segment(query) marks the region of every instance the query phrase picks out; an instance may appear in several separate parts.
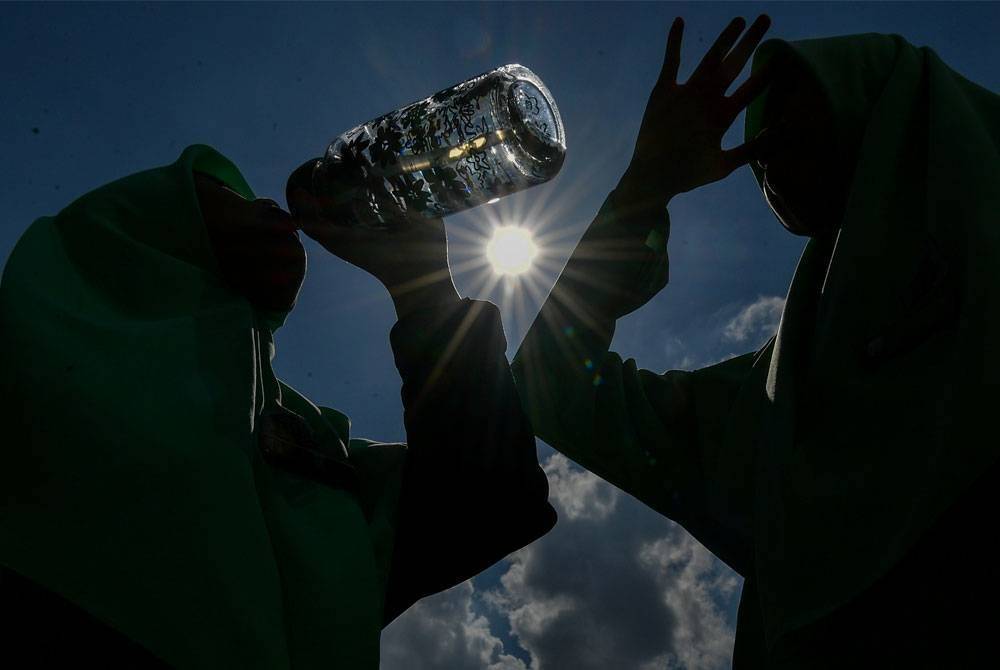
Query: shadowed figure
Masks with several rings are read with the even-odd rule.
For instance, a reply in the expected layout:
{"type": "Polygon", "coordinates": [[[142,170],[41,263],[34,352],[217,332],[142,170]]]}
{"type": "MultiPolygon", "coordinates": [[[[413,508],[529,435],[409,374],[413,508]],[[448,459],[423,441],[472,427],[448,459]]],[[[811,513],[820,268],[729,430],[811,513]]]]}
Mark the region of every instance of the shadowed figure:
{"type": "Polygon", "coordinates": [[[53,217],[40,218],[25,232],[7,262],[0,287],[0,380],[4,434],[0,453],[0,653],[24,667],[66,667],[90,660],[104,667],[262,668],[378,668],[379,630],[418,599],[461,582],[546,532],[555,523],[530,426],[523,414],[507,362],[499,312],[493,304],[459,298],[449,276],[443,222],[430,219],[401,227],[390,240],[380,231],[353,231],[310,216],[311,196],[289,184],[294,217],[270,200],[256,198],[234,164],[208,146],[194,144],[171,165],[134,174],[85,194],[53,217]],[[389,335],[401,383],[407,444],[384,444],[354,437],[348,416],[316,405],[275,377],[273,336],[294,304],[306,267],[298,227],[306,229],[329,250],[374,274],[390,291],[398,318],[389,335]]]}
{"type": "Polygon", "coordinates": [[[683,23],[674,22],[660,79],[651,93],[632,163],[579,243],[515,357],[513,370],[532,423],[544,441],[682,525],[744,578],[734,660],[735,668],[959,667],[991,658],[999,576],[989,549],[997,504],[992,498],[998,441],[993,416],[1000,403],[1000,348],[996,344],[1000,311],[1000,157],[1000,98],[953,72],[928,48],[915,48],[899,36],[871,34],[791,42],[771,40],[756,48],[751,77],[730,97],[724,96],[770,24],[763,16],[743,35],[745,22],[733,20],[686,83],[676,82],[683,23]],[[667,282],[667,204],[672,196],[722,178],[751,159],[765,198],[788,231],[810,237],[792,280],[777,334],[761,349],[700,370],[655,374],[608,350],[617,319],[644,304],[667,282]],[[749,101],[745,145],[721,151],[721,136],[749,101]]]}

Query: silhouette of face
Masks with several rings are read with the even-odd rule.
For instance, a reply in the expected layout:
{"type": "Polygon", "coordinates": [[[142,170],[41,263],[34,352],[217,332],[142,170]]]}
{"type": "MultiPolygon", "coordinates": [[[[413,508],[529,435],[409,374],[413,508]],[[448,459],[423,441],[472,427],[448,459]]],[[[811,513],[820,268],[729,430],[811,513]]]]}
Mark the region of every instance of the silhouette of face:
{"type": "Polygon", "coordinates": [[[306,257],[292,216],[271,199],[248,200],[218,180],[204,173],[194,172],[194,180],[202,214],[223,278],[237,292],[244,296],[256,307],[263,310],[285,312],[293,307],[305,273],[306,257]]]}
{"type": "Polygon", "coordinates": [[[762,127],[771,135],[758,154],[757,163],[764,171],[763,190],[766,200],[783,225],[793,234],[816,237],[832,234],[839,226],[844,212],[853,166],[848,149],[838,141],[832,109],[818,81],[797,64],[789,62],[782,66],[768,92],[762,119],[762,127]]]}

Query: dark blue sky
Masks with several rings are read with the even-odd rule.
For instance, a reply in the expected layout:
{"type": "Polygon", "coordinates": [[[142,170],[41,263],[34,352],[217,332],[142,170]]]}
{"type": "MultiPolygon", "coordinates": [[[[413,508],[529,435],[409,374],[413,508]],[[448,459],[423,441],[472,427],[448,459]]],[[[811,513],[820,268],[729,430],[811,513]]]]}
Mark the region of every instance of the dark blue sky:
{"type": "MultiPolygon", "coordinates": [[[[660,67],[667,28],[676,14],[687,19],[682,80],[730,17],[768,12],[775,20],[769,36],[794,39],[864,32],[899,33],[915,44],[931,46],[952,68],[993,91],[1000,89],[1000,3],[931,3],[395,4],[225,4],[0,4],[0,98],[2,102],[0,190],[6,209],[0,223],[0,259],[5,259],[20,233],[38,216],[53,214],[85,191],[126,174],[173,161],[189,143],[208,143],[235,161],[258,194],[284,202],[284,179],[304,159],[320,154],[333,137],[356,124],[486,70],[514,61],[529,66],[545,81],[560,106],[569,150],[564,168],[555,181],[501,201],[492,212],[562,243],[547,250],[548,264],[558,268],[627,163],[648,92],[660,67]]],[[[802,243],[779,228],[746,168],[723,181],[672,202],[671,283],[651,304],[620,322],[614,348],[652,370],[697,366],[754,348],[767,330],[736,339],[726,329],[751,303],[785,294],[802,243]]],[[[384,290],[372,279],[309,242],[309,271],[299,304],[278,337],[277,373],[318,403],[340,408],[352,417],[355,434],[380,439],[403,438],[397,378],[387,341],[394,314],[384,290]]],[[[536,310],[538,299],[510,283],[508,296],[479,290],[483,278],[471,271],[455,278],[461,293],[503,303],[511,355],[536,310]]],[[[448,219],[452,240],[484,235],[491,224],[479,210],[448,219]]],[[[495,631],[517,658],[529,657],[508,638],[503,617],[489,616],[495,631]]],[[[467,242],[453,252],[457,261],[480,253],[467,242]]],[[[534,281],[544,295],[555,277],[538,273],[534,281]]],[[[738,123],[728,141],[739,140],[738,123]]]]}
{"type": "MultiPolygon", "coordinates": [[[[917,44],[932,45],[952,67],[990,88],[998,87],[1000,6],[993,4],[601,4],[226,4],[0,5],[0,57],[4,63],[0,190],[7,207],[0,228],[0,258],[5,258],[20,232],[37,216],[53,213],[91,188],[128,173],[173,161],[186,144],[208,142],[236,162],[258,194],[283,200],[286,175],[304,159],[319,154],[331,138],[355,124],[500,64],[519,61],[535,70],[549,86],[561,108],[569,143],[566,165],[554,181],[503,202],[505,210],[522,211],[544,200],[547,206],[524,224],[549,230],[566,227],[565,244],[573,243],[625,167],[649,88],[657,73],[668,23],[677,13],[688,19],[683,66],[689,69],[728,18],[767,11],[775,18],[771,35],[789,39],[867,31],[898,32],[917,44]]],[[[705,324],[757,295],[783,295],[801,245],[775,225],[746,168],[721,183],[677,199],[673,205],[672,284],[652,305],[622,322],[615,345],[654,370],[681,363],[665,340],[694,341],[705,324]]],[[[394,315],[381,287],[360,271],[310,245],[310,268],[299,306],[279,336],[278,371],[314,399],[348,411],[359,431],[383,439],[401,438],[397,382],[385,337],[394,315]]],[[[520,319],[506,318],[512,351],[538,304],[528,300],[520,319]]],[[[449,229],[486,226],[482,216],[474,212],[449,219],[449,229]]],[[[471,294],[476,277],[458,276],[459,289],[471,294]]],[[[549,252],[558,267],[569,248],[549,252]]],[[[696,352],[709,358],[728,352],[696,352]]]]}

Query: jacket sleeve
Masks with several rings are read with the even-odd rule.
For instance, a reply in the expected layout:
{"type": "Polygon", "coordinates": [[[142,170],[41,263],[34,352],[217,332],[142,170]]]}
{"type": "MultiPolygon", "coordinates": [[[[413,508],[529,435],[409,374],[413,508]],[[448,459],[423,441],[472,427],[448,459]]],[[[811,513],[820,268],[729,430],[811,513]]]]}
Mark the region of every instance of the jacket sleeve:
{"type": "Polygon", "coordinates": [[[667,283],[666,240],[670,223],[665,211],[643,211],[617,202],[613,191],[571,257],[519,349],[511,366],[527,413],[538,436],[571,459],[679,523],[734,569],[745,573],[749,564],[752,490],[752,452],[746,441],[729,439],[731,408],[758,356],[747,354],[700,370],[653,373],[609,350],[617,318],[645,303],[667,283]]]}
{"type": "MultiPolygon", "coordinates": [[[[393,326],[390,338],[401,379],[407,445],[396,475],[400,482],[395,505],[394,531],[387,579],[384,618],[386,624],[420,598],[460,583],[547,532],[555,523],[556,513],[548,502],[548,483],[538,463],[533,431],[522,409],[505,354],[506,344],[497,307],[490,303],[465,299],[452,308],[408,316],[393,326]]],[[[363,448],[370,458],[378,458],[374,448],[393,453],[387,445],[371,445],[363,448]]],[[[352,458],[362,446],[352,444],[352,458]]]]}

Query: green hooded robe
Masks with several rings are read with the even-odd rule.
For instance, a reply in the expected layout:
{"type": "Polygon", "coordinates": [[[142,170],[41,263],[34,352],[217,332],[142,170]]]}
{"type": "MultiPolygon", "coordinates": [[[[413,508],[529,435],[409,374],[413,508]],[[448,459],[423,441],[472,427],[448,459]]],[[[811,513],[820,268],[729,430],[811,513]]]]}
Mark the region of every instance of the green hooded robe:
{"type": "MultiPolygon", "coordinates": [[[[794,42],[768,41],[757,50],[754,69],[779,51],[797,58],[820,81],[834,112],[838,140],[857,149],[857,166],[837,240],[810,239],[795,272],[776,336],[760,350],[699,370],[655,374],[608,350],[616,319],[644,303],[667,283],[666,239],[669,222],[661,211],[639,211],[611,193],[584,239],[614,241],[618,260],[600,260],[579,251],[571,258],[513,361],[514,374],[537,434],[549,444],[680,524],[746,579],[737,639],[751,627],[763,633],[768,649],[784,635],[839,609],[889,571],[956,498],[993,464],[999,451],[992,414],[1000,404],[1000,181],[1000,98],[948,69],[931,49],[914,47],[898,36],[871,34],[794,42]]],[[[746,138],[757,135],[766,94],[747,110],[746,138]]]]}
{"type": "Polygon", "coordinates": [[[0,286],[0,382],[4,436],[0,449],[0,565],[63,597],[178,668],[377,668],[380,628],[419,598],[460,582],[545,532],[555,522],[529,425],[522,415],[504,355],[505,344],[496,306],[466,299],[450,313],[412,314],[395,325],[390,337],[401,376],[409,447],[352,439],[346,415],[318,407],[277,379],[271,369],[272,335],[286,314],[256,314],[246,299],[228,289],[218,271],[194,187],[193,170],[209,174],[249,199],[255,196],[233,163],[209,147],[194,144],[172,165],[133,174],[79,197],[54,217],[41,217],[27,230],[8,259],[0,286]],[[328,462],[352,476],[343,486],[266,462],[258,443],[266,434],[281,443],[310,441],[328,462]],[[269,420],[278,407],[294,420],[283,434],[269,420]]]}

